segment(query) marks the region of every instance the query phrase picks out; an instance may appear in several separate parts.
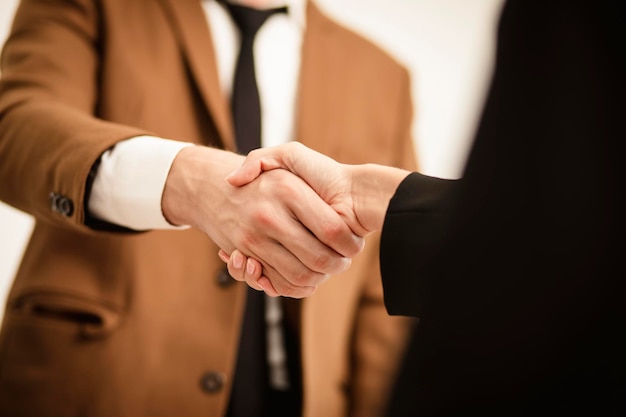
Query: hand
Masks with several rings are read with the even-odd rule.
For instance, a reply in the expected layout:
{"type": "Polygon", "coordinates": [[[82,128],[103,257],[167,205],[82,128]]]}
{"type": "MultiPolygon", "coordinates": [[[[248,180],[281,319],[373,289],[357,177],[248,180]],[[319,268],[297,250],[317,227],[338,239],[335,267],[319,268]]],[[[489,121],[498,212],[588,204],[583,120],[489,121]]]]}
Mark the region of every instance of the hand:
{"type": "MultiPolygon", "coordinates": [[[[410,173],[401,169],[372,164],[360,165],[343,165],[296,142],[292,142],[278,147],[259,149],[250,153],[241,167],[227,177],[228,182],[239,187],[246,186],[257,181],[273,170],[280,168],[288,170],[304,179],[346,222],[355,234],[362,236],[382,228],[388,203],[400,182],[410,173]]],[[[219,256],[228,266],[229,273],[236,279],[244,281],[255,288],[260,287],[270,296],[284,295],[278,283],[273,280],[271,276],[263,276],[259,262],[252,257],[248,257],[239,251],[232,252],[230,256],[224,251],[220,251],[219,256]]],[[[301,222],[309,228],[308,219],[300,218],[301,222]]]]}
{"type": "MultiPolygon", "coordinates": [[[[300,298],[309,295],[331,274],[336,274],[348,268],[352,257],[362,250],[363,240],[352,233],[343,220],[309,187],[299,178],[283,170],[276,171],[246,186],[235,187],[224,181],[224,177],[243,162],[244,157],[233,153],[211,148],[197,146],[182,149],[175,159],[166,182],[162,204],[164,215],[172,224],[187,224],[202,230],[223,250],[230,254],[236,247],[243,254],[258,260],[266,277],[271,280],[274,288],[283,295],[300,298]],[[300,222],[305,221],[307,228],[300,222]]],[[[264,289],[254,282],[246,281],[254,288],[260,290],[264,289]]]]}
{"type": "MultiPolygon", "coordinates": [[[[388,204],[399,184],[410,172],[402,169],[374,164],[354,165],[342,164],[297,142],[291,142],[275,147],[258,149],[249,153],[242,166],[227,177],[229,183],[238,187],[251,183],[264,172],[282,168],[290,171],[299,176],[329,204],[350,227],[355,234],[362,236],[381,229],[388,204]]],[[[304,218],[300,220],[308,227],[304,218]]]]}
{"type": "Polygon", "coordinates": [[[230,275],[237,280],[244,281],[250,286],[254,288],[259,287],[269,296],[274,297],[281,295],[273,286],[271,282],[266,276],[262,275],[262,264],[253,258],[247,257],[236,249],[229,255],[221,249],[217,255],[226,263],[230,275]]]}
{"type": "Polygon", "coordinates": [[[333,208],[357,236],[364,236],[371,232],[367,225],[363,225],[356,213],[352,192],[352,180],[350,167],[342,164],[297,142],[291,142],[284,145],[268,148],[257,149],[249,153],[243,165],[227,177],[228,182],[234,186],[239,187],[250,183],[257,178],[265,171],[270,171],[280,168],[288,170],[302,178],[312,188],[333,208]]]}

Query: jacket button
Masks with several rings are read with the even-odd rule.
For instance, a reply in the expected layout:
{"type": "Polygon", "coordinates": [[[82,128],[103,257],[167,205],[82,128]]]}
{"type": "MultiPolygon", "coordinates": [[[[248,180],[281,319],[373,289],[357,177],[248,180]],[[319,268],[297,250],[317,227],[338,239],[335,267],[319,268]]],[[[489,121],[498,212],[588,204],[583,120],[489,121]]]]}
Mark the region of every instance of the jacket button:
{"type": "Polygon", "coordinates": [[[63,216],[70,217],[73,213],[73,202],[68,198],[53,192],[49,195],[50,201],[51,209],[55,212],[62,214],[63,216]]]}
{"type": "Polygon", "coordinates": [[[218,271],[216,278],[217,283],[219,286],[224,288],[229,287],[235,283],[236,281],[235,279],[231,277],[226,268],[225,268],[218,271]]]}
{"type": "Polygon", "coordinates": [[[203,391],[207,393],[216,393],[220,391],[223,387],[225,381],[225,377],[222,373],[211,371],[204,374],[201,379],[200,384],[203,391]]]}

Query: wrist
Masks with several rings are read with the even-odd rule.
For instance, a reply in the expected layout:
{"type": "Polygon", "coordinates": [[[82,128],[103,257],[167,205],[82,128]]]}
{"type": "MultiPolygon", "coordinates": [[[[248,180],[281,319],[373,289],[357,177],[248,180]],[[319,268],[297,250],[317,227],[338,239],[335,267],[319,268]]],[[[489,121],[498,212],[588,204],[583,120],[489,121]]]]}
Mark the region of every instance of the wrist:
{"type": "Polygon", "coordinates": [[[355,165],[350,167],[352,182],[352,195],[355,214],[361,224],[369,233],[381,230],[389,203],[401,181],[411,172],[405,170],[393,167],[371,164],[364,164],[362,165],[355,165]]]}
{"type": "Polygon", "coordinates": [[[219,205],[219,201],[224,192],[223,187],[227,186],[225,177],[243,162],[243,157],[232,152],[203,146],[193,146],[181,150],[176,157],[173,162],[164,187],[161,204],[164,217],[171,223],[175,225],[183,224],[202,229],[207,216],[207,210],[211,211],[210,205],[219,205]]]}

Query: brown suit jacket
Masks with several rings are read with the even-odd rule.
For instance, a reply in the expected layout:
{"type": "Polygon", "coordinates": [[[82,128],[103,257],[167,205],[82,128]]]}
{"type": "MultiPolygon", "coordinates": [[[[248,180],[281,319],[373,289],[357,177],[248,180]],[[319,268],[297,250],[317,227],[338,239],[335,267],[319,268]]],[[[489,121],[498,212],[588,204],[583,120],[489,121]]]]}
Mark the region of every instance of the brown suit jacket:
{"type": "MultiPolygon", "coordinates": [[[[226,98],[220,92],[209,30],[198,0],[82,0],[60,1],[23,0],[3,53],[0,92],[0,199],[36,217],[36,225],[11,291],[0,335],[0,414],[4,416],[223,416],[228,402],[246,293],[244,285],[231,281],[217,255],[218,248],[198,230],[133,233],[94,230],[85,225],[84,194],[90,168],[102,152],[122,140],[142,133],[233,149],[233,129],[226,98]]],[[[412,112],[407,71],[378,48],[328,19],[310,3],[302,58],[297,119],[297,139],[341,161],[352,163],[374,162],[416,169],[410,130],[412,112]]],[[[384,309],[378,262],[378,238],[374,236],[348,272],[329,281],[301,305],[304,416],[374,415],[381,409],[405,339],[407,320],[389,317],[384,309]]]]}

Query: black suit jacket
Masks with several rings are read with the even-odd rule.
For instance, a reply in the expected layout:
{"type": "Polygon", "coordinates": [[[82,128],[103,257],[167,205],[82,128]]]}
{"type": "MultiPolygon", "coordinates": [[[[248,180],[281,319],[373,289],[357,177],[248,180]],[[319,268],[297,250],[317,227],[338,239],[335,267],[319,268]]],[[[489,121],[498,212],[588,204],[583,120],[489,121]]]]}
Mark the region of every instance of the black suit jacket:
{"type": "Polygon", "coordinates": [[[499,416],[576,415],[601,416],[625,415],[626,334],[623,250],[624,230],[624,203],[623,146],[626,118],[623,113],[625,65],[621,34],[624,25],[617,13],[617,2],[583,1],[512,0],[504,5],[499,28],[495,72],[479,129],[462,180],[450,181],[412,174],[400,186],[390,204],[382,235],[381,265],[388,312],[420,317],[389,410],[389,416],[495,415],[499,416]]]}

